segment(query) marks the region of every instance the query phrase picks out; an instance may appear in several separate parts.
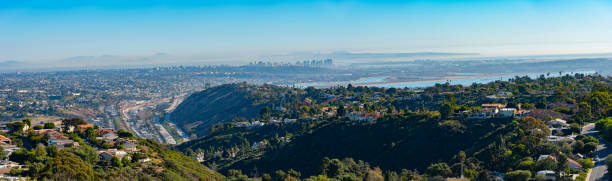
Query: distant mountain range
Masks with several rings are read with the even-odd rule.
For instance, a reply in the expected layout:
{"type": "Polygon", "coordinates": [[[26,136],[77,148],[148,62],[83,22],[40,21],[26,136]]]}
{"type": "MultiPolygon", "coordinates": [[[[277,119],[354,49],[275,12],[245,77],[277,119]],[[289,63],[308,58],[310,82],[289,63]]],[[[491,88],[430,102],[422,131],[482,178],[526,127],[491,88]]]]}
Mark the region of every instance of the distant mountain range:
{"type": "Polygon", "coordinates": [[[335,52],[323,53],[300,52],[285,54],[267,55],[259,57],[265,59],[269,59],[273,60],[278,59],[285,59],[289,60],[294,59],[298,60],[309,59],[320,59],[327,58],[343,60],[347,60],[356,61],[364,59],[382,59],[386,58],[390,59],[399,58],[409,59],[428,58],[452,57],[477,56],[481,54],[475,53],[460,53],[438,52],[423,52],[401,53],[371,53],[367,52],[361,53],[356,53],[344,51],[333,51],[335,52]]]}
{"type": "Polygon", "coordinates": [[[396,53],[352,52],[344,51],[335,51],[322,53],[312,52],[298,52],[283,54],[273,54],[257,56],[238,55],[226,56],[209,55],[191,56],[181,56],[163,53],[157,53],[149,55],[139,56],[102,55],[98,56],[78,56],[55,60],[35,62],[31,61],[12,60],[0,61],[0,72],[31,71],[52,71],[90,69],[129,68],[165,66],[187,65],[185,66],[208,64],[240,65],[254,61],[291,62],[310,60],[333,59],[335,64],[340,65],[383,63],[388,63],[407,62],[415,60],[471,60],[508,61],[517,60],[526,61],[530,60],[534,61],[551,61],[582,58],[607,58],[612,57],[610,53],[592,54],[545,55],[535,56],[525,56],[487,57],[477,53],[432,52],[414,52],[408,53],[404,52],[396,53]]]}

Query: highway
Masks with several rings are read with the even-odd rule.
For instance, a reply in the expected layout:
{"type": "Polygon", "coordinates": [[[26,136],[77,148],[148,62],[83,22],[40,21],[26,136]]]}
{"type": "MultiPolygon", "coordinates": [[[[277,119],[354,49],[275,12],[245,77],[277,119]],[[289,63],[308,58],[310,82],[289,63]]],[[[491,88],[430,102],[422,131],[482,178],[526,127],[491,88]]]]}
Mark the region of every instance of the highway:
{"type": "Polygon", "coordinates": [[[596,154],[599,158],[601,160],[597,161],[594,160],[595,165],[591,170],[588,181],[605,181],[609,179],[609,175],[607,171],[607,167],[605,163],[605,158],[606,160],[607,155],[612,154],[612,150],[610,148],[610,144],[609,144],[604,140],[600,138],[595,129],[595,124],[593,123],[589,123],[583,127],[582,134],[593,136],[597,138],[600,142],[597,149],[596,154]]]}

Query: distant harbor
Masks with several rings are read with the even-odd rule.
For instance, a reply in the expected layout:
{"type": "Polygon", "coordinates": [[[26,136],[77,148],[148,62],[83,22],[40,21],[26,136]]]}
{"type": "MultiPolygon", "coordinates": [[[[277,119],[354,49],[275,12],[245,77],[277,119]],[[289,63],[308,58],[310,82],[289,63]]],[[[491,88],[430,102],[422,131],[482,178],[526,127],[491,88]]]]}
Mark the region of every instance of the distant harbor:
{"type": "Polygon", "coordinates": [[[501,81],[506,81],[517,76],[527,76],[533,79],[537,78],[541,75],[545,75],[547,77],[556,77],[563,76],[567,74],[573,75],[577,73],[582,74],[589,75],[597,73],[596,71],[580,71],[576,72],[571,72],[559,74],[557,73],[537,73],[515,74],[503,74],[485,75],[477,73],[456,73],[455,76],[450,76],[443,79],[437,79],[409,81],[386,81],[390,76],[382,76],[364,77],[353,81],[335,82],[319,82],[295,84],[296,87],[304,88],[312,86],[312,87],[321,88],[336,86],[346,86],[350,84],[354,86],[372,86],[390,88],[422,88],[436,85],[437,84],[442,84],[449,83],[455,85],[461,85],[468,86],[474,84],[474,83],[483,84],[500,80],[501,81]]]}

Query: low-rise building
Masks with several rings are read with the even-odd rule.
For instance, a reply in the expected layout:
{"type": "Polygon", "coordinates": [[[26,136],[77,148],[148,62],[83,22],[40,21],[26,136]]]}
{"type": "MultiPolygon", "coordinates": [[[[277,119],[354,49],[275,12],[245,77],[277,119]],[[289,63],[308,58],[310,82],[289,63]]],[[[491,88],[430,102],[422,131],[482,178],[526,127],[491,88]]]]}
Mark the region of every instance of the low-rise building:
{"type": "Polygon", "coordinates": [[[136,140],[122,140],[124,146],[126,151],[137,151],[138,149],[137,150],[137,145],[138,145],[136,140]]]}
{"type": "Polygon", "coordinates": [[[547,181],[552,181],[556,180],[556,173],[554,171],[550,170],[542,170],[537,172],[537,175],[544,177],[547,181]]]}
{"type": "Polygon", "coordinates": [[[10,145],[12,144],[12,140],[2,135],[0,135],[0,144],[5,144],[10,145]]]}
{"type": "Polygon", "coordinates": [[[562,119],[556,118],[557,119],[550,120],[549,125],[549,127],[567,127],[570,125],[566,123],[568,122],[567,121],[562,119]]]}
{"type": "Polygon", "coordinates": [[[567,160],[569,164],[569,166],[573,169],[578,170],[582,168],[582,165],[578,162],[572,159],[568,158],[567,159],[567,160]]]}
{"type": "Polygon", "coordinates": [[[81,132],[85,132],[86,129],[87,131],[87,128],[94,128],[94,124],[85,124],[81,125],[78,125],[79,129],[81,132]]]}
{"type": "Polygon", "coordinates": [[[360,122],[369,122],[379,118],[383,116],[383,113],[379,112],[370,113],[360,112],[351,112],[346,115],[349,119],[354,120],[360,122]]]}
{"type": "Polygon", "coordinates": [[[555,160],[557,159],[553,156],[549,155],[540,155],[537,160],[538,161],[550,158],[550,159],[555,160]]]}
{"type": "Polygon", "coordinates": [[[48,146],[54,145],[55,146],[59,149],[66,148],[74,147],[78,147],[80,146],[78,142],[74,142],[73,140],[65,139],[49,139],[48,142],[48,146]]]}
{"type": "Polygon", "coordinates": [[[101,160],[104,161],[109,161],[113,159],[111,158],[115,156],[121,159],[126,156],[128,155],[126,151],[114,149],[106,149],[108,150],[99,151],[99,155],[101,160]]]}
{"type": "Polygon", "coordinates": [[[504,108],[500,109],[499,113],[501,117],[514,117],[516,113],[516,109],[514,108],[504,108]]]}

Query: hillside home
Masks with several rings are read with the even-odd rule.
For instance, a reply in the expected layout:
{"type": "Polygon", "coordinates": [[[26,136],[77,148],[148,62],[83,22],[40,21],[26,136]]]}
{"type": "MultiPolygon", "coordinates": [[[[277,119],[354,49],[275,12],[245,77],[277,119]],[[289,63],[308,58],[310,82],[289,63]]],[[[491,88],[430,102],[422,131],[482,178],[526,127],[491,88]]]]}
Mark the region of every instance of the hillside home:
{"type": "Polygon", "coordinates": [[[248,122],[236,122],[233,124],[237,127],[246,127],[250,126],[250,123],[248,122]]]}
{"type": "Polygon", "coordinates": [[[48,141],[48,146],[54,145],[59,149],[70,147],[79,147],[80,145],[79,146],[78,142],[74,142],[73,140],[65,139],[51,139],[49,140],[48,141]]]}
{"type": "Polygon", "coordinates": [[[94,124],[85,124],[81,125],[78,125],[80,132],[86,132],[84,131],[88,128],[94,128],[94,124]]]}
{"type": "Polygon", "coordinates": [[[554,143],[557,144],[567,143],[569,144],[573,143],[575,139],[575,135],[565,136],[557,136],[552,135],[548,136],[548,142],[554,143]]]}
{"type": "Polygon", "coordinates": [[[123,143],[124,146],[126,151],[137,151],[138,149],[137,150],[137,145],[138,145],[136,140],[132,140],[122,139],[123,143]]]}
{"type": "Polygon", "coordinates": [[[2,135],[0,135],[0,144],[5,144],[10,145],[12,144],[12,140],[2,135]]]}
{"type": "Polygon", "coordinates": [[[128,155],[127,152],[121,150],[113,149],[106,149],[108,150],[99,151],[99,155],[101,160],[104,161],[108,161],[112,160],[112,157],[115,156],[119,158],[122,158],[128,155]]]}
{"type": "Polygon", "coordinates": [[[549,155],[540,155],[537,160],[538,161],[550,158],[550,159],[555,160],[557,159],[553,156],[549,155]]]}
{"type": "Polygon", "coordinates": [[[502,117],[514,117],[516,113],[517,110],[514,108],[503,108],[499,110],[499,115],[502,117]]]}
{"type": "Polygon", "coordinates": [[[569,164],[569,166],[573,169],[578,170],[582,168],[582,165],[578,162],[572,159],[568,158],[567,159],[567,160],[569,164]]]}
{"type": "Polygon", "coordinates": [[[118,136],[114,130],[108,129],[99,129],[95,131],[99,137],[96,137],[96,140],[99,140],[103,142],[111,145],[115,145],[115,141],[118,137],[118,136]]]}
{"type": "Polygon", "coordinates": [[[484,118],[492,117],[498,114],[500,110],[501,109],[505,107],[505,105],[503,104],[482,104],[481,107],[481,114],[477,116],[484,118]]]}
{"type": "Polygon", "coordinates": [[[552,181],[556,180],[556,173],[554,171],[548,170],[541,170],[543,171],[539,171],[538,170],[537,175],[542,176],[548,181],[552,181]]]}
{"type": "Polygon", "coordinates": [[[0,145],[6,156],[10,156],[14,151],[17,151],[21,149],[22,148],[18,147],[15,145],[1,144],[3,145],[0,145]]]}
{"type": "Polygon", "coordinates": [[[354,120],[360,122],[369,122],[379,118],[383,116],[383,113],[379,112],[370,113],[362,112],[351,112],[346,115],[349,119],[354,120]]]}
{"type": "Polygon", "coordinates": [[[568,127],[569,125],[566,120],[561,119],[557,118],[558,119],[550,120],[549,125],[549,127],[553,128],[554,127],[568,127]]]}

